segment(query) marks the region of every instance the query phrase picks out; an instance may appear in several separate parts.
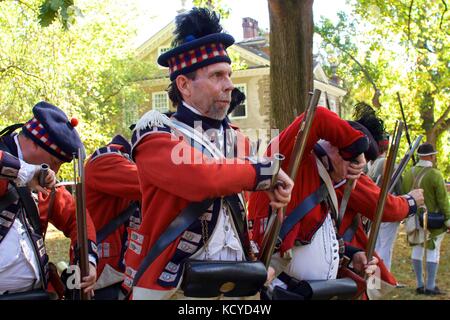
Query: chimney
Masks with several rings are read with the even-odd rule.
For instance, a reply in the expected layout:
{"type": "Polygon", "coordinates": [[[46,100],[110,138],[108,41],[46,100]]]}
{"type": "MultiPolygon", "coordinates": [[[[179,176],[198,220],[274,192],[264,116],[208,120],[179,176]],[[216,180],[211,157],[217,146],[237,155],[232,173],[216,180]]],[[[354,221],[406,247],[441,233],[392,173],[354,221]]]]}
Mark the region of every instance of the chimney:
{"type": "Polygon", "coordinates": [[[245,40],[254,38],[258,36],[258,21],[249,17],[245,17],[247,18],[243,18],[243,23],[242,23],[244,39],[245,40]]]}

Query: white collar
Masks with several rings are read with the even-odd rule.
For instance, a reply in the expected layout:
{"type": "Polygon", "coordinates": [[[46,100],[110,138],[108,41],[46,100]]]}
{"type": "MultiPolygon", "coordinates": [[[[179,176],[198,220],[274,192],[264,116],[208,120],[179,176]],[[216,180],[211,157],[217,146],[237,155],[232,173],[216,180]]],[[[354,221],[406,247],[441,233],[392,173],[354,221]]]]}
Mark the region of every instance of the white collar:
{"type": "Polygon", "coordinates": [[[19,135],[15,135],[14,138],[15,143],[16,143],[18,154],[18,158],[21,160],[23,160],[23,155],[20,145],[18,138],[19,135]]]}
{"type": "Polygon", "coordinates": [[[422,167],[433,167],[433,163],[432,162],[427,160],[422,160],[422,159],[418,161],[417,166],[422,167]]]}
{"type": "Polygon", "coordinates": [[[203,116],[198,110],[188,104],[184,101],[182,101],[182,104],[190,110],[196,114],[199,115],[203,116]]]}

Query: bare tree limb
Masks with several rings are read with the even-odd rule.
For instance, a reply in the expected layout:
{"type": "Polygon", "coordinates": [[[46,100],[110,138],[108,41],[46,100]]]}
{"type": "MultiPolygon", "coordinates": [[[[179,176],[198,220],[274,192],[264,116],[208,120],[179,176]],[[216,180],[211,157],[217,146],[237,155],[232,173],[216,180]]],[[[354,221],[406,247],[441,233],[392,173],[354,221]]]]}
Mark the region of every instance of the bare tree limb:
{"type": "Polygon", "coordinates": [[[438,120],[434,123],[433,128],[433,130],[439,130],[439,131],[443,129],[445,130],[447,125],[447,127],[448,127],[450,123],[450,119],[448,116],[450,112],[450,104],[438,120]]]}
{"type": "Polygon", "coordinates": [[[16,69],[20,71],[26,75],[32,77],[33,77],[43,82],[44,82],[44,80],[38,76],[30,73],[24,70],[20,67],[15,65],[10,65],[4,68],[0,68],[0,73],[5,73],[10,69],[16,69]]]}
{"type": "Polygon", "coordinates": [[[439,28],[442,30],[442,25],[445,13],[447,12],[448,8],[446,3],[445,0],[441,0],[443,4],[445,9],[442,14],[441,17],[439,28]]]}
{"type": "Polygon", "coordinates": [[[411,0],[409,8],[408,17],[408,40],[411,41],[411,17],[412,9],[414,1],[415,0],[411,0]]]}
{"type": "MultiPolygon", "coordinates": [[[[380,90],[366,68],[347,50],[340,46],[337,46],[337,48],[349,56],[351,60],[352,60],[358,65],[360,69],[363,73],[365,77],[370,83],[375,91],[372,101],[373,105],[377,108],[381,107],[381,103],[379,101],[379,97],[381,96],[381,92],[380,90]]],[[[335,44],[331,42],[328,38],[323,38],[323,40],[334,46],[335,46],[335,44]]]]}

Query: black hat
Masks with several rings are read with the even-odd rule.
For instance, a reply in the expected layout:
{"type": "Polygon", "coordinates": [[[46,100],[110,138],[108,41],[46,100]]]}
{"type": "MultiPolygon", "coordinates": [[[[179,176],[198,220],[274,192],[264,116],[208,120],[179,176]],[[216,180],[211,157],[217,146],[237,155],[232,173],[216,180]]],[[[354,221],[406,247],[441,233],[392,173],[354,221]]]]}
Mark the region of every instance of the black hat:
{"type": "Polygon", "coordinates": [[[417,150],[417,155],[421,156],[425,156],[437,154],[437,150],[436,152],[432,144],[428,143],[424,143],[420,145],[417,150]]]}
{"type": "Polygon", "coordinates": [[[233,112],[236,107],[240,105],[244,102],[246,98],[245,94],[238,89],[239,88],[234,88],[231,93],[231,99],[230,106],[227,112],[227,114],[229,114],[233,112]]]}
{"type": "Polygon", "coordinates": [[[78,123],[77,119],[73,118],[69,121],[65,113],[57,107],[49,103],[42,101],[35,105],[33,109],[34,118],[25,123],[22,129],[23,133],[45,150],[59,159],[65,162],[70,162],[73,158],[73,153],[78,154],[78,149],[81,148],[84,155],[84,147],[75,128],[78,123]]]}
{"type": "Polygon", "coordinates": [[[174,48],[164,53],[158,57],[158,64],[165,67],[169,67],[170,75],[170,80],[173,81],[178,75],[190,73],[198,69],[214,63],[225,62],[231,64],[231,61],[225,49],[234,43],[234,38],[230,35],[222,32],[222,28],[219,22],[220,19],[215,12],[204,8],[194,8],[188,12],[178,15],[175,20],[176,28],[174,32],[175,38],[173,43],[174,48]]]}
{"type": "Polygon", "coordinates": [[[369,141],[369,147],[364,153],[365,157],[368,161],[373,160],[374,160],[378,157],[379,153],[378,145],[376,140],[374,138],[369,130],[363,125],[358,122],[354,121],[347,121],[353,128],[360,131],[366,135],[369,141]]]}

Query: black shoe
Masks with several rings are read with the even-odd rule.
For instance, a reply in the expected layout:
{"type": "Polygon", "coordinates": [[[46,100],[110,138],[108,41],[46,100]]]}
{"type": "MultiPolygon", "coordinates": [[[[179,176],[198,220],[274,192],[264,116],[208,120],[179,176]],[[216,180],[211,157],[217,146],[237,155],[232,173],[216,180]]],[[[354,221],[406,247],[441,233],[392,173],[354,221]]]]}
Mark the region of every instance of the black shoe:
{"type": "Polygon", "coordinates": [[[420,287],[416,288],[416,294],[425,294],[425,292],[424,287],[420,287]]]}
{"type": "Polygon", "coordinates": [[[436,286],[435,288],[430,290],[431,289],[426,289],[424,293],[426,295],[443,295],[447,294],[443,291],[442,291],[436,286]]]}

